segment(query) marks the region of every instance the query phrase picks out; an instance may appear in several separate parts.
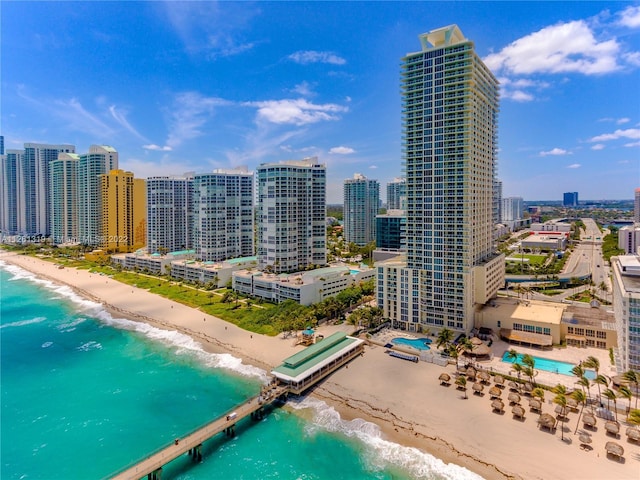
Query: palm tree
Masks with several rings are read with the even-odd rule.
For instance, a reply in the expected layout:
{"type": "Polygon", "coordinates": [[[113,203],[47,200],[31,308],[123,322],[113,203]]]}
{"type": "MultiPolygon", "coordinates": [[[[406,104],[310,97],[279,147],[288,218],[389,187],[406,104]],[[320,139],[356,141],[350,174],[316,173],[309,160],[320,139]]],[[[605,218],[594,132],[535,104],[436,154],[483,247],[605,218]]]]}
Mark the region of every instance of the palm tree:
{"type": "Polygon", "coordinates": [[[587,397],[582,390],[576,390],[572,392],[571,397],[575,400],[581,405],[581,409],[576,423],[576,428],[574,432],[574,436],[576,434],[579,427],[580,419],[587,401],[587,397]]]}
{"type": "Polygon", "coordinates": [[[593,368],[596,372],[596,377],[599,373],[600,363],[598,359],[596,357],[592,356],[588,356],[587,358],[582,364],[584,368],[593,368]]]}
{"type": "Polygon", "coordinates": [[[523,366],[519,363],[514,363],[511,369],[517,373],[518,381],[520,381],[521,375],[523,371],[523,366]]]}
{"type": "Polygon", "coordinates": [[[631,400],[633,395],[631,390],[628,386],[623,385],[619,387],[618,392],[618,397],[620,398],[624,398],[628,400],[628,405],[626,410],[626,414],[628,415],[631,409],[631,400]]]}
{"type": "Polygon", "coordinates": [[[636,425],[640,425],[640,409],[634,409],[629,412],[629,414],[627,420],[630,423],[636,425]]]}
{"type": "Polygon", "coordinates": [[[589,403],[591,403],[590,392],[590,387],[591,385],[590,380],[583,376],[576,383],[582,386],[584,391],[586,391],[588,398],[589,403]]]}
{"type": "Polygon", "coordinates": [[[455,383],[459,386],[458,387],[464,391],[464,399],[467,399],[467,381],[466,377],[465,377],[461,375],[457,378],[455,383]]]}
{"type": "Polygon", "coordinates": [[[638,407],[638,394],[640,393],[638,389],[640,382],[640,372],[632,370],[627,370],[629,371],[624,372],[622,376],[626,380],[635,386],[636,397],[635,404],[635,409],[639,408],[638,407]]]}
{"type": "Polygon", "coordinates": [[[566,396],[567,392],[566,386],[562,384],[558,383],[554,388],[553,386],[552,392],[561,395],[559,394],[564,395],[566,396]]]}
{"type": "MultiPolygon", "coordinates": [[[[531,395],[535,398],[539,398],[542,404],[543,402],[544,404],[545,391],[542,387],[537,387],[532,390],[531,395]]],[[[539,410],[539,415],[543,414],[542,413],[542,409],[539,410]]]]}
{"type": "MultiPolygon", "coordinates": [[[[553,402],[561,406],[562,407],[562,411],[565,412],[566,410],[567,401],[566,396],[564,393],[558,393],[554,398],[553,402]]],[[[561,439],[564,440],[564,438],[563,434],[564,430],[562,422],[561,423],[561,439]]]]}
{"type": "Polygon", "coordinates": [[[524,366],[523,370],[527,376],[529,376],[530,380],[533,385],[534,382],[534,376],[536,375],[535,368],[535,361],[532,356],[528,354],[524,354],[522,358],[522,362],[524,366]]]}
{"type": "Polygon", "coordinates": [[[599,374],[594,380],[594,381],[598,386],[600,403],[602,407],[602,394],[600,386],[604,386],[608,388],[609,384],[609,380],[605,375],[599,374]]]}
{"type": "Polygon", "coordinates": [[[617,404],[616,397],[617,399],[615,392],[609,388],[607,388],[603,393],[604,397],[608,398],[607,399],[607,409],[611,409],[610,408],[609,400],[614,402],[614,412],[616,421],[617,423],[617,404]]]}
{"type": "Polygon", "coordinates": [[[453,338],[453,331],[445,327],[439,332],[436,342],[436,346],[439,348],[444,346],[446,349],[451,342],[453,338]]]}
{"type": "Polygon", "coordinates": [[[514,349],[511,349],[507,351],[507,360],[508,360],[513,363],[517,363],[519,356],[518,352],[514,349]]]}
{"type": "Polygon", "coordinates": [[[459,357],[459,353],[455,345],[449,344],[446,348],[446,350],[451,358],[454,358],[456,361],[456,368],[457,370],[459,366],[458,361],[459,357]]]}
{"type": "Polygon", "coordinates": [[[574,375],[579,378],[585,377],[584,376],[584,369],[581,364],[578,365],[574,366],[571,371],[573,375],[574,375]]]}
{"type": "Polygon", "coordinates": [[[471,352],[473,349],[474,345],[473,345],[468,337],[463,337],[458,343],[457,347],[458,351],[462,353],[471,352]]]}

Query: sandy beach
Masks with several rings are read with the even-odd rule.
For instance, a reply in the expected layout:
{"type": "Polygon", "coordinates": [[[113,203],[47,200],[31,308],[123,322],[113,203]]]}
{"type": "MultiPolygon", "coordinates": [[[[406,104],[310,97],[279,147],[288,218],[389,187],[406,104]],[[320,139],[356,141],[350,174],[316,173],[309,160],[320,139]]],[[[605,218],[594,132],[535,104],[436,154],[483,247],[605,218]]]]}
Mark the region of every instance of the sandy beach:
{"type": "MultiPolygon", "coordinates": [[[[318,385],[311,394],[333,406],[346,419],[361,418],[378,424],[388,440],[425,451],[443,460],[465,467],[487,479],[517,478],[522,479],[640,479],[640,445],[628,442],[624,433],[627,426],[620,414],[621,434],[618,439],[606,434],[603,419],[598,418],[597,431],[589,431],[593,441],[590,449],[582,449],[575,432],[578,413],[570,413],[564,428],[564,442],[559,427],[553,434],[537,427],[538,414],[530,411],[524,398],[526,415],[523,421],[513,418],[507,397],[508,389],[502,395],[505,402],[505,414],[492,413],[487,386],[484,396],[474,395],[469,383],[466,400],[463,392],[456,390],[455,385],[441,387],[438,377],[444,371],[454,376],[455,366],[442,367],[424,362],[412,363],[387,356],[383,347],[373,345],[366,348],[366,353],[318,385]],[[620,461],[606,454],[604,446],[607,441],[615,441],[624,447],[624,458],[620,461]]],[[[59,269],[55,264],[35,258],[0,251],[0,260],[16,265],[59,284],[66,284],[85,297],[102,304],[116,316],[149,323],[162,328],[184,332],[203,344],[206,349],[218,353],[230,353],[248,363],[268,371],[302,347],[295,347],[291,338],[269,337],[245,331],[229,323],[186,306],[113,280],[106,276],[69,268],[59,269]]],[[[553,413],[552,394],[548,391],[543,412],[553,413]]],[[[348,326],[324,327],[319,332],[327,335],[348,326]]]]}

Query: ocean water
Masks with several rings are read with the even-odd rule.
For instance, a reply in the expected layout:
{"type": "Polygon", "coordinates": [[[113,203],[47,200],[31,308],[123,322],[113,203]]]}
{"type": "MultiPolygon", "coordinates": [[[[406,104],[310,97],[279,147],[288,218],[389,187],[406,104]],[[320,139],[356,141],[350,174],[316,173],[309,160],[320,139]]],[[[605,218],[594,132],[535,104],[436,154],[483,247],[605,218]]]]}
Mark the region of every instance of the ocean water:
{"type": "MultiPolygon", "coordinates": [[[[0,262],[0,477],[4,479],[101,479],[110,475],[212,419],[259,391],[267,373],[230,356],[206,353],[197,342],[180,333],[160,330],[141,323],[111,317],[100,305],[80,298],[69,287],[52,284],[16,267],[0,262]]],[[[448,464],[421,451],[384,440],[377,426],[361,420],[343,421],[334,409],[319,401],[310,398],[286,403],[258,422],[247,419],[239,424],[234,439],[220,434],[204,444],[204,461],[195,463],[186,455],[164,467],[163,479],[401,479],[480,479],[476,474],[456,465],[448,464]]]]}

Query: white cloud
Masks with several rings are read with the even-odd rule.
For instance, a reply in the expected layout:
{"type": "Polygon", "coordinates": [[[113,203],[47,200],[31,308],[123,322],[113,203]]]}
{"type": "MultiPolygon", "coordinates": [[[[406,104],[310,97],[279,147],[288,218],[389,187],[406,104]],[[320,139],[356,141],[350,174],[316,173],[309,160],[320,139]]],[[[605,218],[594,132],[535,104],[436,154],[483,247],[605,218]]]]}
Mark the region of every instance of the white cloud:
{"type": "Polygon", "coordinates": [[[639,147],[640,145],[640,141],[636,142],[633,142],[624,144],[625,147],[639,147]]]}
{"type": "Polygon", "coordinates": [[[625,117],[626,118],[621,118],[616,121],[617,124],[624,124],[630,122],[630,119],[625,117]]]}
{"type": "Polygon", "coordinates": [[[158,151],[173,151],[172,147],[166,145],[164,146],[159,146],[155,144],[146,144],[148,145],[143,145],[143,148],[147,150],[158,151]]]}
{"type": "Polygon", "coordinates": [[[630,52],[623,54],[623,56],[624,60],[628,63],[634,66],[640,66],[640,52],[630,52]]]}
{"type": "Polygon", "coordinates": [[[581,167],[581,164],[576,163],[574,164],[569,165],[565,168],[572,169],[576,169],[581,167]]]}
{"type": "Polygon", "coordinates": [[[343,154],[341,155],[351,154],[355,152],[356,151],[352,148],[343,146],[338,146],[340,147],[334,147],[329,150],[330,155],[331,154],[343,154]]]}
{"type": "Polygon", "coordinates": [[[573,153],[572,152],[559,148],[556,147],[551,150],[547,151],[543,151],[538,154],[543,157],[548,156],[555,156],[570,155],[573,153]]]}
{"type": "Polygon", "coordinates": [[[603,150],[605,147],[605,145],[603,144],[596,144],[591,147],[592,150],[603,150]]]}
{"type": "Polygon", "coordinates": [[[614,132],[597,136],[590,139],[590,142],[599,142],[619,139],[621,138],[636,139],[640,139],[640,129],[629,129],[621,130],[619,129],[614,132]]]}
{"type": "Polygon", "coordinates": [[[502,97],[511,99],[518,102],[525,102],[532,101],[534,98],[532,94],[525,92],[521,90],[509,91],[507,90],[503,92],[502,97]]]}
{"type": "Polygon", "coordinates": [[[640,6],[628,6],[626,9],[618,13],[619,17],[620,17],[618,23],[621,25],[631,28],[636,28],[640,27],[640,6]]]}
{"type": "Polygon", "coordinates": [[[579,20],[546,27],[538,31],[516,40],[504,48],[500,52],[491,54],[485,58],[485,63],[494,71],[504,71],[519,75],[538,73],[557,73],[574,72],[589,75],[607,73],[619,69],[616,56],[620,47],[615,39],[598,42],[595,37],[593,32],[584,20],[579,20]]]}
{"type": "Polygon", "coordinates": [[[141,140],[146,141],[146,140],[129,122],[126,116],[126,112],[122,111],[118,111],[115,105],[111,105],[108,109],[111,115],[117,122],[131,133],[137,137],[141,140]]]}
{"type": "Polygon", "coordinates": [[[349,108],[334,104],[315,104],[304,99],[285,99],[281,100],[274,100],[255,102],[247,102],[243,105],[258,107],[257,118],[276,124],[283,124],[304,125],[323,121],[336,120],[340,118],[338,114],[343,112],[347,112],[349,108]]]}
{"type": "Polygon", "coordinates": [[[372,169],[376,169],[379,168],[375,165],[372,165],[368,168],[372,169]]]}
{"type": "Polygon", "coordinates": [[[343,65],[347,63],[345,59],[331,52],[321,51],[297,51],[287,57],[293,61],[300,64],[321,63],[326,63],[336,65],[343,65]]]}
{"type": "Polygon", "coordinates": [[[308,82],[307,81],[303,81],[303,82],[297,85],[291,90],[293,93],[297,93],[299,95],[306,96],[308,97],[315,96],[315,92],[312,89],[313,86],[308,82]]]}
{"type": "Polygon", "coordinates": [[[215,97],[207,97],[203,96],[197,92],[185,92],[177,95],[171,110],[171,116],[169,128],[170,132],[165,145],[173,149],[182,144],[184,141],[199,137],[203,134],[201,129],[213,115],[216,107],[230,105],[231,102],[215,97]]]}

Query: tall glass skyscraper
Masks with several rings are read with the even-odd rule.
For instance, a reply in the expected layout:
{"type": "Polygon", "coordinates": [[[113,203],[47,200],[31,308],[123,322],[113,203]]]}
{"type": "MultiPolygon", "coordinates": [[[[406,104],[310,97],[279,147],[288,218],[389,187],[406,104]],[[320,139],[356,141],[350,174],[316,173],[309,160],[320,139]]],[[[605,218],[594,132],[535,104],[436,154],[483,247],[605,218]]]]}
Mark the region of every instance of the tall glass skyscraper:
{"type": "Polygon", "coordinates": [[[504,283],[504,257],[496,252],[493,241],[494,217],[494,189],[497,141],[497,121],[499,105],[498,81],[477,55],[472,41],[466,39],[456,24],[420,35],[421,51],[406,55],[402,60],[402,97],[403,153],[407,186],[407,266],[398,270],[396,261],[390,276],[399,277],[399,282],[379,282],[379,303],[385,301],[385,295],[399,299],[394,311],[384,307],[385,312],[398,327],[416,330],[418,326],[443,327],[461,331],[472,330],[474,305],[486,303],[504,283]]]}
{"type": "Polygon", "coordinates": [[[353,178],[344,181],[344,204],[343,208],[344,222],[344,240],[348,243],[352,242],[359,246],[363,246],[376,239],[376,216],[379,210],[379,192],[380,188],[377,180],[370,180],[360,174],[355,174],[353,178]]]}
{"type": "Polygon", "coordinates": [[[57,159],[50,163],[50,175],[51,233],[52,243],[59,244],[78,241],[78,231],[77,210],[78,206],[77,197],[77,167],[79,160],[79,155],[72,153],[60,153],[57,159]]]}

